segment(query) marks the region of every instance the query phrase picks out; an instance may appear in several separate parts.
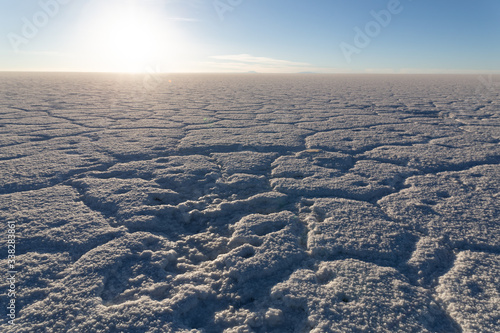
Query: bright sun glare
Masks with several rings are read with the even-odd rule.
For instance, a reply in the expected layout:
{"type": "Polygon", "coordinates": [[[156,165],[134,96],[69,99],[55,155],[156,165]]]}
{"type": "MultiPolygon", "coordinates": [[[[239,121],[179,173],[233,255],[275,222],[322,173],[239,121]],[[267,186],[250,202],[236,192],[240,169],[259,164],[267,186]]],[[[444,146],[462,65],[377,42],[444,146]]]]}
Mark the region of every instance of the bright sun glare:
{"type": "Polygon", "coordinates": [[[110,23],[108,32],[109,34],[109,41],[110,55],[117,61],[117,65],[125,72],[135,72],[142,71],[147,63],[151,61],[153,57],[159,53],[159,48],[161,41],[157,36],[158,32],[146,18],[142,17],[130,10],[121,17],[117,17],[116,21],[110,23]]]}
{"type": "Polygon", "coordinates": [[[161,20],[159,15],[151,8],[140,6],[140,3],[129,3],[125,6],[110,8],[100,11],[100,17],[93,20],[92,38],[93,52],[98,58],[99,63],[107,70],[112,71],[136,73],[150,71],[151,69],[158,70],[158,63],[166,63],[172,64],[176,62],[174,48],[182,47],[181,41],[167,21],[161,20]]]}

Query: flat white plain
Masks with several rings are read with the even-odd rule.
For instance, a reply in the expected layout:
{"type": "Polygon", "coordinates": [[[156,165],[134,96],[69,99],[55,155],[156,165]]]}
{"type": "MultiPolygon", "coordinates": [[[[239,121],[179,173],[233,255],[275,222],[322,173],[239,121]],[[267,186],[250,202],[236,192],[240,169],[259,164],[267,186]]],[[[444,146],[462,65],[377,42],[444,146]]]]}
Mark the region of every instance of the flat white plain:
{"type": "MultiPolygon", "coordinates": [[[[154,89],[145,89],[142,77],[125,75],[4,73],[0,75],[0,219],[17,223],[17,314],[15,332],[137,332],[498,332],[500,316],[500,166],[500,91],[478,94],[479,81],[473,76],[213,75],[165,75],[154,89]]],[[[7,267],[7,247],[3,245],[1,267],[7,267]]],[[[12,330],[3,314],[1,331],[12,330]]],[[[7,294],[1,294],[2,304],[8,304],[7,294]]],[[[4,280],[0,288],[9,289],[4,280]]]]}

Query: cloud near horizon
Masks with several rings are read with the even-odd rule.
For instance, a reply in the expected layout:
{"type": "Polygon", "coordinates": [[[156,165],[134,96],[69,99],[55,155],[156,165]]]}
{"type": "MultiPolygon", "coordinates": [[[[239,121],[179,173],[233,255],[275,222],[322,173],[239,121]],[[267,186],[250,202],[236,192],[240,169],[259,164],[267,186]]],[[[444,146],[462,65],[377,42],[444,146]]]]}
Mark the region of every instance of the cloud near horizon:
{"type": "Polygon", "coordinates": [[[253,71],[266,73],[285,73],[308,72],[332,72],[332,68],[317,67],[309,63],[270,58],[268,57],[260,57],[247,54],[237,54],[233,55],[223,55],[211,56],[210,58],[220,61],[205,62],[205,64],[212,68],[216,68],[221,71],[237,71],[244,72],[253,71]]]}
{"type": "Polygon", "coordinates": [[[220,60],[225,60],[236,61],[246,63],[257,63],[262,65],[285,66],[312,66],[311,64],[307,63],[276,59],[265,57],[258,57],[247,54],[241,54],[237,55],[226,55],[214,56],[210,57],[212,58],[220,60]]]}

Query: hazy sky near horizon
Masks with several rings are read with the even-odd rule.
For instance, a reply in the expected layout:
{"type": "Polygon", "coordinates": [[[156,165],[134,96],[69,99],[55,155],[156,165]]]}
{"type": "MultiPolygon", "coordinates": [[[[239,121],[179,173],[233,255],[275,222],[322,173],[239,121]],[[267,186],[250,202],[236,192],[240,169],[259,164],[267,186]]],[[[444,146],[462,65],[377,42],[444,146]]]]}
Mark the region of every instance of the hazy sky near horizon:
{"type": "Polygon", "coordinates": [[[500,0],[470,1],[392,0],[357,1],[337,0],[296,1],[268,0],[0,0],[0,70],[139,72],[267,72],[283,73],[314,72],[334,73],[341,72],[412,73],[464,73],[475,72],[496,73],[500,72],[500,0]]]}

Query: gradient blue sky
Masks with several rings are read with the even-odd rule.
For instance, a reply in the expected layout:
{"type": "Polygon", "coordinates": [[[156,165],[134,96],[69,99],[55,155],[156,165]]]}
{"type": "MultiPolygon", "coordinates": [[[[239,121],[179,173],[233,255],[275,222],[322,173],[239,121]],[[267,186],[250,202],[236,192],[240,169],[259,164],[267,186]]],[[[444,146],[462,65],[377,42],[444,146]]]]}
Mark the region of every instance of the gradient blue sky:
{"type": "Polygon", "coordinates": [[[498,73],[500,69],[500,0],[461,1],[399,0],[398,14],[393,14],[385,26],[376,26],[371,11],[379,12],[397,4],[397,0],[368,1],[326,0],[293,1],[277,0],[0,0],[0,70],[70,71],[195,72],[307,72],[444,73],[498,73]],[[356,43],[356,27],[364,32],[367,24],[374,29],[368,45],[356,43]],[[357,48],[348,58],[344,55],[341,45],[357,48]]]}

